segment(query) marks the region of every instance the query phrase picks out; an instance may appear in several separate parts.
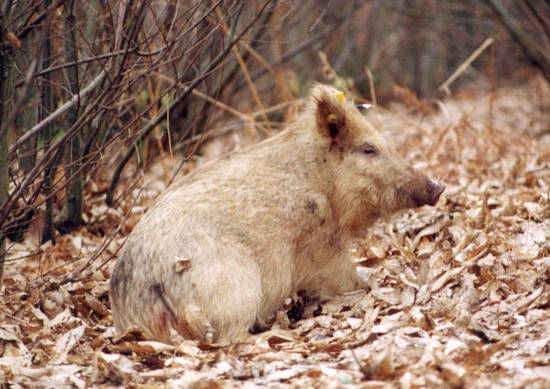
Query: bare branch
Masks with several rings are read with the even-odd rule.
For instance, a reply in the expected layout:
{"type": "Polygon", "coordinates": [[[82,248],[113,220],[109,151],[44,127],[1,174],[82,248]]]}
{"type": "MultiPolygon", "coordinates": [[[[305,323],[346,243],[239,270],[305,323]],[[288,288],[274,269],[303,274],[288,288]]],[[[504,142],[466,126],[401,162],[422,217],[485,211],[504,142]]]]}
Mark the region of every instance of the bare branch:
{"type": "Polygon", "coordinates": [[[75,95],[68,101],[49,115],[43,120],[27,131],[26,131],[24,135],[20,137],[10,149],[9,154],[13,153],[20,146],[34,135],[42,130],[45,126],[49,124],[76,104],[84,97],[99,85],[106,75],[106,70],[100,72],[90,84],[81,90],[79,94],[75,95]]]}
{"type": "Polygon", "coordinates": [[[454,80],[459,77],[470,64],[489,46],[494,42],[494,38],[487,38],[478,49],[475,50],[456,70],[439,88],[439,90],[444,92],[448,95],[450,95],[449,87],[454,80]]]}

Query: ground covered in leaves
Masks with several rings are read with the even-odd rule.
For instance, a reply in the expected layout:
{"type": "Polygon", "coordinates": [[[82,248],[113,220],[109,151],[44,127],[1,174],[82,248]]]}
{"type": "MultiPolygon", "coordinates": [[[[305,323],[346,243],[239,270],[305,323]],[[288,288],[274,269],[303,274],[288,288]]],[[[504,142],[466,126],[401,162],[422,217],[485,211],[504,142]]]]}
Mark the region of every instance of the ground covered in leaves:
{"type": "Polygon", "coordinates": [[[144,340],[137,331],[118,337],[112,325],[108,299],[108,281],[116,252],[154,197],[164,188],[178,163],[162,160],[145,175],[142,189],[129,189],[131,194],[117,209],[104,206],[104,183],[89,182],[87,189],[95,201],[86,212],[87,226],[72,234],[60,237],[56,245],[37,246],[31,230],[23,243],[8,243],[10,259],[6,264],[0,302],[0,387],[111,387],[115,386],[218,387],[263,386],[401,388],[440,387],[457,388],[550,388],[550,86],[541,79],[534,79],[522,87],[503,89],[489,96],[467,96],[438,103],[431,110],[414,102],[368,113],[380,131],[393,137],[408,160],[446,183],[447,189],[438,205],[401,214],[372,228],[356,250],[359,271],[368,281],[371,290],[349,294],[320,305],[303,306],[299,295],[289,302],[288,312],[281,312],[272,330],[252,337],[249,343],[226,347],[202,346],[190,340],[175,346],[144,340]]]}

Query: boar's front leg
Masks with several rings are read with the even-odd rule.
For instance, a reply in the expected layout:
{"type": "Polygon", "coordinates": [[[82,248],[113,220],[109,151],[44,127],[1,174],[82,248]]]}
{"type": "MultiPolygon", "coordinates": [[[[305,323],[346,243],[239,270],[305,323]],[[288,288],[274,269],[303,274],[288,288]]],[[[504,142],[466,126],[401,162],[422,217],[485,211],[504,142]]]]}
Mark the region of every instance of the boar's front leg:
{"type": "Polygon", "coordinates": [[[338,255],[316,271],[313,277],[303,283],[297,290],[305,290],[310,297],[318,298],[323,301],[340,294],[344,293],[368,288],[366,281],[361,278],[357,272],[356,266],[352,261],[348,254],[338,254],[338,255]]]}

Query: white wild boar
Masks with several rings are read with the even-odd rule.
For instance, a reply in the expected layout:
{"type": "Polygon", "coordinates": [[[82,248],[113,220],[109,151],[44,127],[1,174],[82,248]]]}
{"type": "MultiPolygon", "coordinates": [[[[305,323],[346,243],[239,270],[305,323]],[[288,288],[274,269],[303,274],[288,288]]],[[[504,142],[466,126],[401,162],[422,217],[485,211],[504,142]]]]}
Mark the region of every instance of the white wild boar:
{"type": "Polygon", "coordinates": [[[364,287],[350,259],[350,246],[355,238],[364,236],[366,228],[378,218],[404,208],[435,204],[445,188],[407,165],[376,131],[350,101],[346,101],[342,93],[328,86],[318,85],[312,91],[308,107],[298,119],[280,134],[240,152],[199,168],[168,189],[156,202],[132,231],[111,277],[111,303],[115,325],[120,332],[135,327],[142,329],[147,337],[169,342],[173,333],[205,342],[229,343],[244,340],[252,328],[265,328],[288,296],[301,290],[309,295],[326,297],[364,287]]]}

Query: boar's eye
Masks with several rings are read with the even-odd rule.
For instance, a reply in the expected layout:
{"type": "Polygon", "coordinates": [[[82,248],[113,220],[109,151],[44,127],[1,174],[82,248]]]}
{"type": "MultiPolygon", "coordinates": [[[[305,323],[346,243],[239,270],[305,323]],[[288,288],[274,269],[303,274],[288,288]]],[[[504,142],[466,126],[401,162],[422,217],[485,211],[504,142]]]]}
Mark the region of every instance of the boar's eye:
{"type": "Polygon", "coordinates": [[[375,155],[377,152],[375,148],[371,147],[368,147],[363,150],[364,155],[365,154],[370,154],[375,155]]]}
{"type": "Polygon", "coordinates": [[[356,151],[367,155],[374,156],[378,154],[378,152],[377,148],[369,143],[366,143],[362,145],[357,147],[356,150],[356,151]]]}

